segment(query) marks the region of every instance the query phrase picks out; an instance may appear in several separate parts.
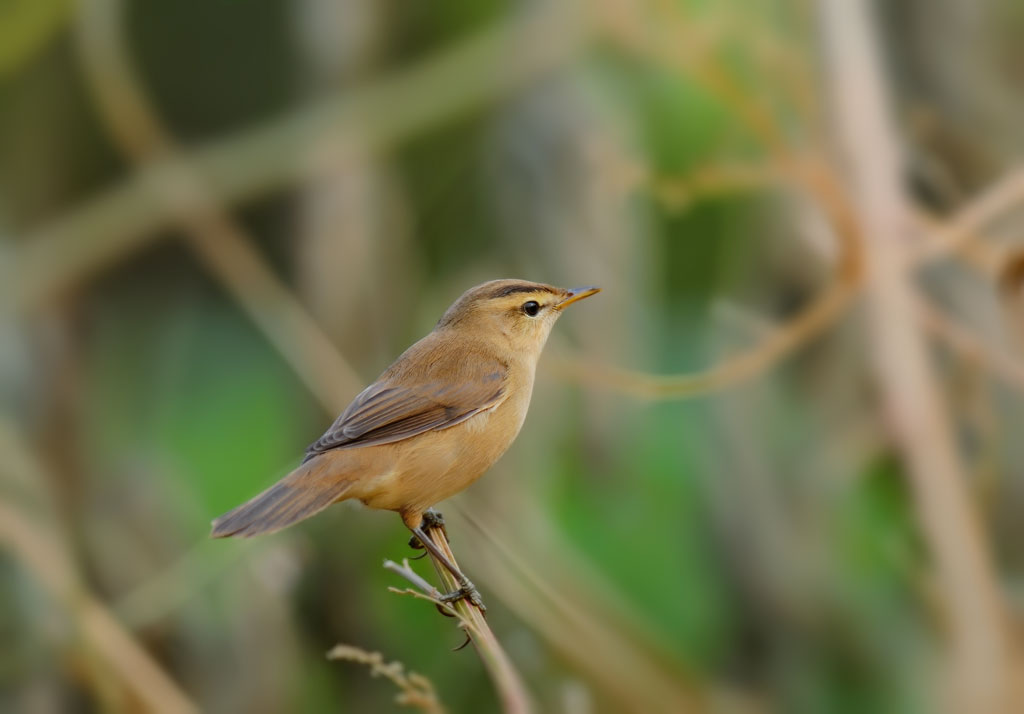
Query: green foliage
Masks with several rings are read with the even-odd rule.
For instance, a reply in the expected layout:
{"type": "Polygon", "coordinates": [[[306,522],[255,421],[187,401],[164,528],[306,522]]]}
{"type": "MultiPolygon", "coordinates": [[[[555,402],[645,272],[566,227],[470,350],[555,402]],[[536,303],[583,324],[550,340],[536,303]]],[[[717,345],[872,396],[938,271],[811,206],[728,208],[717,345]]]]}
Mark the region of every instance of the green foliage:
{"type": "Polygon", "coordinates": [[[0,78],[12,75],[34,59],[37,54],[41,51],[66,24],[73,4],[67,0],[5,0],[0,6],[0,78]]]}

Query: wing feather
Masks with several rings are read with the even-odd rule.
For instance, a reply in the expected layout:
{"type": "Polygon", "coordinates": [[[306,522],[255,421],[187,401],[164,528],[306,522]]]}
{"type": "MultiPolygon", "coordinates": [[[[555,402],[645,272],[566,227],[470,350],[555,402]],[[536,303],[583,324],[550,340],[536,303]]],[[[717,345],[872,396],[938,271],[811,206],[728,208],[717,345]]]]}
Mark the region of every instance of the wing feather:
{"type": "Polygon", "coordinates": [[[329,450],[396,442],[432,430],[448,428],[499,404],[506,397],[507,365],[498,359],[485,357],[471,351],[449,352],[425,341],[409,349],[420,354],[405,354],[375,382],[360,393],[324,434],[307,449],[304,462],[329,450]],[[404,363],[422,365],[418,370],[409,370],[404,363]]]}

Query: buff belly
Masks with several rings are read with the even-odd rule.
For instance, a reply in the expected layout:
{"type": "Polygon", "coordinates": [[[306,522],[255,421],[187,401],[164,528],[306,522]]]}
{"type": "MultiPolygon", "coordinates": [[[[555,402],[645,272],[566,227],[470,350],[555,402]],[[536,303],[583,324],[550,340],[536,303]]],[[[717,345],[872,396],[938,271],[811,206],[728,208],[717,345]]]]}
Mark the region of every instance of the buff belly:
{"type": "Polygon", "coordinates": [[[483,475],[508,448],[517,435],[525,414],[525,408],[517,409],[519,405],[506,401],[489,411],[480,413],[457,425],[446,429],[429,432],[396,444],[390,455],[391,464],[374,464],[380,476],[367,480],[359,494],[352,494],[370,508],[398,511],[406,521],[418,522],[423,511],[465,489],[483,475]],[[496,429],[509,436],[497,442],[492,438],[480,438],[496,429]]]}

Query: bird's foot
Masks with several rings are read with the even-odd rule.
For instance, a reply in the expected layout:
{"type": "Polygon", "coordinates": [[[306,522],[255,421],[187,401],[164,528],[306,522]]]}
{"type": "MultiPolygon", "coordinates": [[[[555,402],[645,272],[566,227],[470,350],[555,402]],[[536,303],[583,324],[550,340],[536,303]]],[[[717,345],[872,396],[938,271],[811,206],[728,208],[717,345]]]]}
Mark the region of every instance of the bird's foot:
{"type": "Polygon", "coordinates": [[[486,614],[486,607],[479,592],[473,583],[464,576],[459,581],[460,588],[452,592],[441,595],[439,599],[442,603],[451,604],[458,602],[460,600],[466,600],[478,608],[482,613],[486,614]]]}
{"type": "Polygon", "coordinates": [[[445,538],[450,540],[447,533],[445,520],[441,512],[433,509],[429,509],[423,513],[422,527],[425,529],[438,528],[444,533],[445,538]]]}
{"type": "MultiPolygon", "coordinates": [[[[446,528],[444,517],[440,512],[433,509],[429,509],[423,513],[421,528],[428,533],[431,528],[439,528],[443,532],[445,539],[450,541],[446,528]]],[[[414,536],[409,539],[409,547],[419,550],[424,548],[418,537],[414,536]]]]}

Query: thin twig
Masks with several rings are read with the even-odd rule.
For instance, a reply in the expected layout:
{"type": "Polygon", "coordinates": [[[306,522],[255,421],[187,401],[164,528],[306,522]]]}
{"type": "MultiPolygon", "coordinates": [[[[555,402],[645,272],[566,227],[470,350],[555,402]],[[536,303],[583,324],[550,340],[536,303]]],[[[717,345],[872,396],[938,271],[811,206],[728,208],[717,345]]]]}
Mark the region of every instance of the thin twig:
{"type": "Polygon", "coordinates": [[[972,243],[977,242],[980,234],[987,226],[1012,209],[1024,204],[1024,167],[1016,167],[998,180],[988,185],[975,197],[970,200],[951,217],[943,221],[928,220],[931,230],[931,240],[922,243],[912,256],[916,264],[931,261],[946,255],[961,253],[972,243]]]}
{"type": "Polygon", "coordinates": [[[406,557],[400,565],[392,560],[386,559],[383,564],[384,569],[391,571],[404,578],[421,590],[425,594],[431,598],[440,606],[445,607],[454,616],[454,610],[440,600],[441,592],[411,568],[409,561],[406,557]]]}
{"type": "Polygon", "coordinates": [[[918,309],[926,327],[930,331],[953,351],[983,367],[1003,383],[1024,393],[1024,365],[1017,356],[1006,353],[987,344],[947,314],[922,298],[918,303],[918,309]]]}

